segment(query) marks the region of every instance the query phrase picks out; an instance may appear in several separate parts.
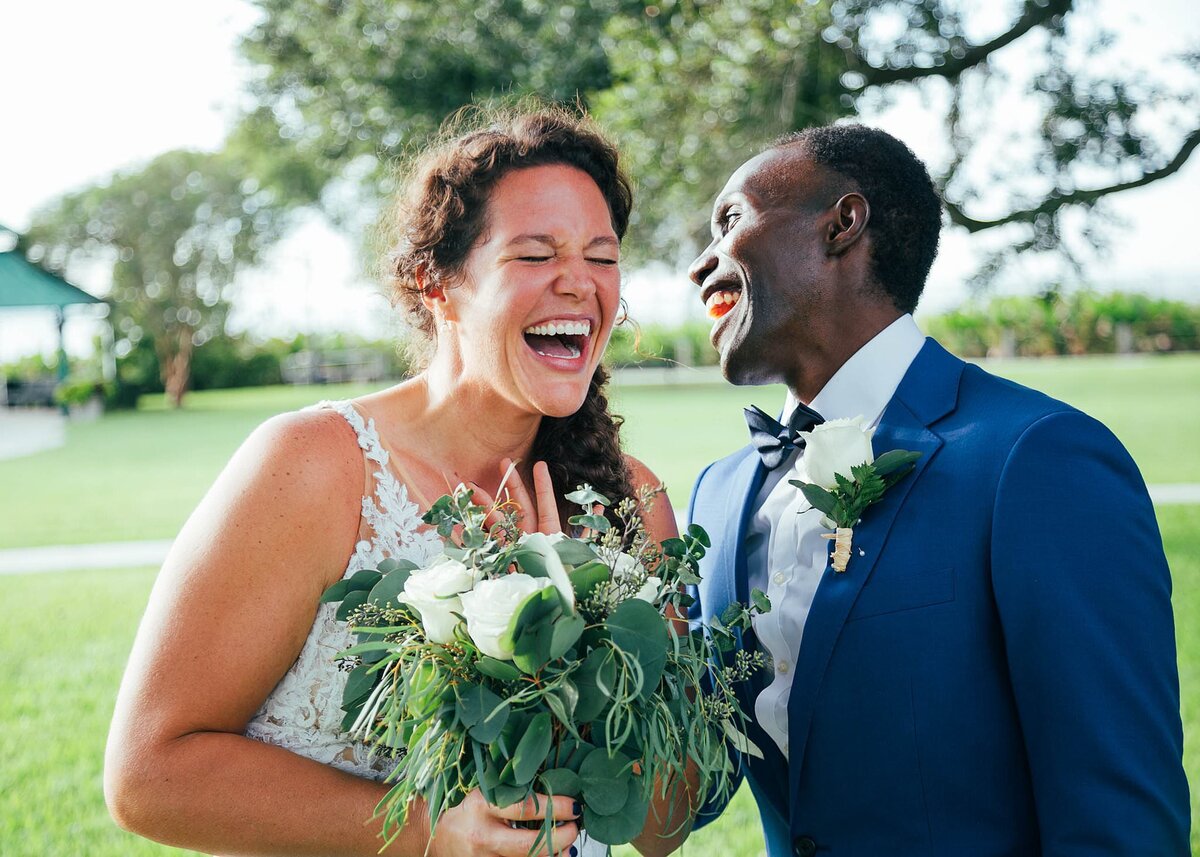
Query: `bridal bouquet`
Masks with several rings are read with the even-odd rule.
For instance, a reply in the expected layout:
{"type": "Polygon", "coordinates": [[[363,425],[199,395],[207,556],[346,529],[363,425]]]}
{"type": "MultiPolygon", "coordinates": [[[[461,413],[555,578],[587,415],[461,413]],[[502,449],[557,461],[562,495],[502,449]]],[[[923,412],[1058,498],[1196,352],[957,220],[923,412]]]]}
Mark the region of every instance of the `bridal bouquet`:
{"type": "MultiPolygon", "coordinates": [[[[388,780],[392,788],[379,807],[388,841],[396,835],[414,798],[425,800],[432,824],[476,787],[495,806],[507,806],[539,793],[572,796],[583,805],[582,825],[593,839],[611,845],[627,842],[643,829],[654,797],[676,799],[689,763],[699,775],[699,795],[730,796],[736,752],[757,753],[744,732],[745,717],[731,687],[765,665],[763,656],[739,650],[735,639],[770,603],[756,590],[753,608],[734,603],[712,626],[689,628],[684,617],[692,600],[683,587],[699,582],[698,563],[710,543],[705,531],[694,525],[681,537],[657,544],[646,535],[640,512],[657,491],[621,501],[612,510],[615,525],[599,509],[610,501],[585,485],[566,498],[583,510],[569,521],[583,537],[520,533],[512,505],[477,506],[464,487],[438,500],[424,517],[444,540],[443,554],[425,568],[393,559],[334,584],[322,600],[340,603],[337,616],[351,625],[358,643],[343,653],[349,673],[343,700],[345,730],[397,763],[388,780]]],[[[549,810],[537,842],[539,847],[555,823],[549,810]]]]}

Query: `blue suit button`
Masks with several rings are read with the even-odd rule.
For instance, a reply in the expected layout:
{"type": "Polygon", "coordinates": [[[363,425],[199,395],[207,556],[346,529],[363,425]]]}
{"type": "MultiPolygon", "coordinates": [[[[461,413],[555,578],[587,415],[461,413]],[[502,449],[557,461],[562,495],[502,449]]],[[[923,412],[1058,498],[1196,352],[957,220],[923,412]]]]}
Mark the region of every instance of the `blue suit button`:
{"type": "Polygon", "coordinates": [[[793,845],[795,857],[814,857],[817,850],[817,844],[810,836],[799,836],[794,839],[793,845]]]}

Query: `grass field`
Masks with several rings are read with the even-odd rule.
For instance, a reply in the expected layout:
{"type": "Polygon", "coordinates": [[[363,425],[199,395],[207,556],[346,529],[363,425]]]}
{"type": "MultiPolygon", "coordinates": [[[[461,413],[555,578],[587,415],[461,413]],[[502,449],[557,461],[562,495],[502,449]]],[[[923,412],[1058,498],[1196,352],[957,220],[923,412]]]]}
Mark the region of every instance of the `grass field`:
{"type": "MultiPolygon", "coordinates": [[[[340,386],[323,388],[273,388],[208,392],[189,395],[185,411],[165,411],[158,396],[145,401],[142,411],[110,414],[96,423],[71,424],[66,447],[19,459],[0,462],[0,548],[168,538],[173,536],[235,448],[257,424],[274,414],[308,405],[317,399],[350,397],[366,391],[363,387],[340,386]]],[[[1071,403],[1104,421],[1125,442],[1150,483],[1200,482],[1200,457],[1190,452],[1200,431],[1200,354],[1148,358],[1087,358],[990,364],[988,368],[1071,403]]],[[[746,443],[741,408],[753,402],[772,412],[782,404],[782,388],[736,388],[726,385],[616,388],[613,395],[615,410],[627,418],[624,434],[627,449],[647,463],[667,485],[676,507],[686,503],[695,475],[704,464],[746,443]]]]}
{"type": "MultiPolygon", "coordinates": [[[[183,854],[122,833],[109,820],[101,797],[102,748],[118,680],[154,576],[154,569],[0,577],[0,807],[0,856],[33,857],[183,854]]],[[[94,424],[73,425],[66,448],[0,464],[0,547],[170,537],[241,439],[265,417],[327,397],[352,396],[363,390],[341,387],[322,390],[283,388],[192,395],[184,412],[168,412],[152,400],[138,413],[113,414],[94,424]]],[[[1192,452],[1200,424],[1200,356],[1126,360],[1102,359],[991,364],[989,369],[1051,393],[1103,419],[1128,446],[1150,482],[1200,482],[1200,458],[1192,452]]],[[[704,463],[744,442],[740,407],[751,401],[773,411],[782,399],[779,389],[721,387],[619,388],[614,395],[617,410],[627,416],[627,447],[655,468],[668,485],[677,505],[685,502],[695,473],[704,463]]],[[[1200,783],[1200,506],[1161,507],[1159,517],[1174,577],[1186,766],[1191,783],[1200,783]]],[[[684,854],[756,857],[763,852],[757,817],[748,793],[743,791],[725,816],[691,840],[684,854]]],[[[1193,853],[1200,854],[1200,801],[1193,795],[1193,853]]]]}

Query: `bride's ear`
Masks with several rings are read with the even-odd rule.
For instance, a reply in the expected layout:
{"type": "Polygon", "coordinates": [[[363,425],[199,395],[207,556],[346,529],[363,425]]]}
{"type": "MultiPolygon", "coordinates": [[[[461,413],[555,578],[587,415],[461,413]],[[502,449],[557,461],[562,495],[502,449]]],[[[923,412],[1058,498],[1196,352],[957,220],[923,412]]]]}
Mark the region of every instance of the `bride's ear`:
{"type": "Polygon", "coordinates": [[[870,217],[870,206],[865,197],[857,193],[848,193],[841,197],[832,208],[832,216],[827,227],[826,237],[826,247],[828,255],[842,255],[855,245],[864,232],[870,217]]]}
{"type": "Polygon", "coordinates": [[[448,298],[447,289],[440,281],[430,275],[427,268],[423,266],[417,269],[415,276],[416,283],[421,294],[422,303],[435,319],[438,327],[442,327],[448,321],[455,320],[452,301],[448,298]]]}

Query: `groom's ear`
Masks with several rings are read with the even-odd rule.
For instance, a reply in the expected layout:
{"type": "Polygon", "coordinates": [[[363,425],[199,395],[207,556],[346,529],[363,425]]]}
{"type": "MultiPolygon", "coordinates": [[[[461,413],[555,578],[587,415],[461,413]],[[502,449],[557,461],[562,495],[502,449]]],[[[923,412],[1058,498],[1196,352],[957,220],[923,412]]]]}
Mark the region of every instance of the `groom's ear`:
{"type": "Polygon", "coordinates": [[[857,193],[849,193],[842,196],[832,208],[826,234],[826,246],[828,255],[842,255],[858,242],[865,229],[870,217],[870,207],[865,197],[857,193]]]}

